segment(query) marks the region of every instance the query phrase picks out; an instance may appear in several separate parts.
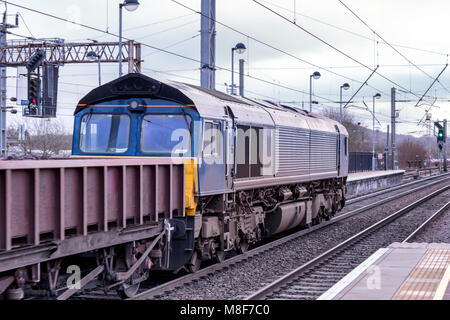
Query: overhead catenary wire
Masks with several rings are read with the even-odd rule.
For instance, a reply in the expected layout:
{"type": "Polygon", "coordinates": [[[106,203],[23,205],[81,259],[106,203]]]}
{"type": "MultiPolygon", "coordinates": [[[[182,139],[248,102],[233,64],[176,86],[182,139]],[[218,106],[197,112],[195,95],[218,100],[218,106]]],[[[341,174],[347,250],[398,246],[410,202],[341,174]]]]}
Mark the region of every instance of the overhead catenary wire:
{"type": "MultiPolygon", "coordinates": [[[[297,27],[317,40],[351,60],[363,66],[368,70],[373,71],[373,69],[367,65],[346,53],[335,46],[324,40],[315,34],[303,27],[297,24],[295,24],[288,18],[276,11],[270,8],[263,4],[258,0],[251,0],[254,2],[269,11],[297,27]]],[[[408,89],[377,71],[376,73],[381,77],[395,86],[403,89],[408,91],[408,89]]],[[[419,98],[419,95],[409,90],[409,93],[419,98]]]]}
{"type": "MultiPolygon", "coordinates": [[[[5,0],[1,0],[6,3],[29,11],[47,16],[58,20],[77,25],[102,33],[106,33],[104,30],[81,23],[67,19],[59,17],[55,15],[20,5],[5,0]]],[[[195,62],[200,64],[200,60],[194,58],[188,57],[184,55],[173,52],[144,43],[142,45],[181,58],[195,62]]],[[[245,76],[265,83],[292,91],[297,92],[308,94],[307,92],[272,82],[252,76],[248,75],[245,76]]],[[[216,66],[218,70],[222,70],[230,72],[232,71],[227,68],[216,66]]],[[[332,100],[316,95],[319,98],[330,102],[334,102],[332,100]]],[[[111,33],[107,33],[113,36],[118,37],[118,35],[111,33]]],[[[356,80],[349,78],[353,81],[361,82],[356,80]]],[[[129,38],[123,37],[126,40],[130,40],[129,38]]],[[[254,40],[258,41],[257,39],[251,38],[254,40]]],[[[175,3],[177,1],[171,0],[175,3]]],[[[235,30],[239,33],[240,31],[235,30]]],[[[238,73],[237,71],[234,73],[238,73]]],[[[377,90],[381,92],[381,90],[377,90]]]]}
{"type": "MultiPolygon", "coordinates": [[[[336,72],[324,67],[318,65],[306,60],[286,51],[276,47],[268,43],[258,39],[250,35],[238,30],[237,29],[226,24],[200,12],[176,0],[171,0],[172,2],[181,6],[191,11],[209,19],[222,26],[231,30],[256,42],[276,51],[309,65],[312,67],[329,72],[330,73],[348,80],[353,81],[359,83],[363,83],[359,80],[357,80],[342,74],[336,72]]],[[[368,86],[378,91],[383,91],[370,85],[368,86]]]]}
{"type": "MultiPolygon", "coordinates": [[[[199,60],[185,56],[173,52],[167,51],[163,51],[165,50],[154,46],[153,46],[146,44],[142,44],[147,47],[153,48],[156,50],[180,57],[186,59],[197,62],[199,62],[199,60]]],[[[272,82],[266,81],[263,80],[265,79],[260,79],[256,77],[253,77],[253,79],[261,81],[261,80],[274,86],[283,87],[278,84],[272,82]]],[[[290,88],[288,89],[300,92],[307,94],[307,92],[290,88]]],[[[98,28],[89,26],[83,25],[81,26],[86,27],[94,30],[98,28]]],[[[64,19],[57,17],[56,17],[63,21],[73,23],[75,22],[67,21],[67,19],[64,19]]],[[[225,68],[217,67],[220,69],[226,71],[230,71],[229,69],[225,68]]],[[[97,31],[105,33],[105,31],[99,29],[95,31],[97,31]]],[[[49,15],[47,13],[39,12],[38,13],[49,15]]],[[[333,101],[329,99],[324,99],[328,101],[333,102],[333,101]]],[[[323,99],[322,97],[318,96],[319,98],[323,99]]],[[[29,8],[24,8],[27,9],[31,9],[29,8]]]]}
{"type": "Polygon", "coordinates": [[[191,21],[164,29],[153,33],[147,34],[144,36],[136,38],[135,40],[139,40],[148,38],[153,36],[158,35],[171,31],[176,30],[191,24],[197,23],[197,20],[191,20],[191,21]]]}
{"type": "MultiPolygon", "coordinates": [[[[21,5],[15,4],[5,0],[0,0],[7,4],[14,6],[39,14],[44,15],[51,18],[76,25],[98,32],[102,33],[106,33],[104,30],[88,25],[75,21],[64,18],[48,13],[38,10],[21,5]]],[[[144,46],[147,47],[164,52],[168,54],[200,64],[201,62],[200,60],[177,53],[151,45],[144,43],[140,43],[144,46]]],[[[295,92],[306,93],[305,91],[289,87],[290,86],[275,83],[249,75],[245,75],[246,77],[268,84],[286,89],[295,92]]],[[[217,69],[225,71],[232,72],[230,69],[224,67],[216,66],[217,69]]],[[[316,96],[324,100],[331,101],[330,99],[324,98],[317,95],[316,96]]],[[[112,33],[108,33],[110,35],[116,37],[120,37],[116,34],[112,33]]],[[[125,37],[121,37],[125,40],[131,41],[131,39],[125,37]]],[[[234,73],[238,74],[238,71],[234,71],[234,73]]]]}
{"type": "MultiPolygon", "coordinates": [[[[188,41],[196,38],[200,36],[200,34],[196,34],[196,35],[191,36],[187,38],[176,42],[164,47],[163,49],[168,49],[176,46],[180,44],[184,43],[188,41]]],[[[155,50],[142,56],[142,58],[143,58],[147,57],[153,54],[160,53],[160,50],[155,50]]]]}
{"type": "MultiPolygon", "coordinates": [[[[372,42],[374,39],[367,36],[347,29],[321,20],[295,11],[295,14],[311,20],[316,22],[333,28],[341,31],[367,40],[372,42]]],[[[447,56],[447,53],[430,50],[403,45],[397,44],[392,44],[397,47],[414,50],[437,55],[447,56]]],[[[292,10],[278,4],[265,0],[261,0],[261,1],[291,13],[293,13],[292,10]]]]}
{"type": "Polygon", "coordinates": [[[21,17],[21,19],[25,26],[32,38],[35,38],[34,34],[31,31],[22,15],[19,13],[18,12],[20,19],[21,17]]]}
{"type": "MultiPolygon", "coordinates": [[[[349,11],[362,23],[377,36],[386,44],[390,47],[398,54],[403,58],[409,63],[433,80],[435,79],[434,77],[429,74],[409,59],[402,53],[396,48],[386,40],[377,32],[371,27],[358,15],[347,5],[341,0],[337,0],[349,11]]],[[[437,76],[437,78],[433,83],[437,81],[446,91],[450,93],[450,90],[449,90],[439,81],[437,76]]]]}

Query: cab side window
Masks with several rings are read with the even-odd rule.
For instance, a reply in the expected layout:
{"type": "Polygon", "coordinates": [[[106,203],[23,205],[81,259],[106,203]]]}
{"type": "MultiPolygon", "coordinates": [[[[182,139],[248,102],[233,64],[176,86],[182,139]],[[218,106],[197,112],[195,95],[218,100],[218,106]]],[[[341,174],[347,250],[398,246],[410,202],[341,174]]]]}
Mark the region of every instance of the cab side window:
{"type": "Polygon", "coordinates": [[[348,139],[349,138],[345,137],[344,140],[345,156],[348,156],[348,139]]]}
{"type": "Polygon", "coordinates": [[[220,155],[221,151],[221,123],[214,121],[205,121],[204,129],[203,150],[203,156],[208,157],[216,156],[220,155]]]}

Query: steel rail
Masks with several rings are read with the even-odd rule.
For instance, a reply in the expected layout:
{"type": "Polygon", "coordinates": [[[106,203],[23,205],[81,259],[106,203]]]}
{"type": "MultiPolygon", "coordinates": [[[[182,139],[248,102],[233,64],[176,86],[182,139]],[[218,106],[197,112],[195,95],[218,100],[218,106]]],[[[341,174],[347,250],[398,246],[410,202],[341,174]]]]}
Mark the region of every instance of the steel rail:
{"type": "Polygon", "coordinates": [[[245,253],[235,256],[224,261],[207,267],[200,270],[195,273],[186,275],[170,281],[153,288],[147,290],[129,299],[132,300],[145,300],[157,297],[162,294],[211,274],[265,252],[295,239],[346,219],[392,201],[394,201],[413,192],[430,187],[441,182],[449,179],[449,177],[406,191],[395,195],[391,197],[380,200],[365,206],[340,215],[333,218],[329,221],[325,221],[319,224],[304,230],[299,231],[290,235],[255,248],[245,253]]]}
{"type": "Polygon", "coordinates": [[[450,189],[450,185],[448,185],[435,191],[399,210],[360,232],[320,255],[276,280],[258,291],[246,297],[245,300],[261,300],[289,283],[317,265],[325,261],[340,251],[371,234],[375,231],[386,225],[414,209],[418,206],[433,198],[450,189]]]}
{"type": "Polygon", "coordinates": [[[446,212],[449,207],[450,209],[450,201],[449,201],[431,216],[422,224],[412,233],[402,242],[405,243],[410,242],[429,225],[430,225],[433,220],[434,222],[434,220],[445,212],[446,212]]]}

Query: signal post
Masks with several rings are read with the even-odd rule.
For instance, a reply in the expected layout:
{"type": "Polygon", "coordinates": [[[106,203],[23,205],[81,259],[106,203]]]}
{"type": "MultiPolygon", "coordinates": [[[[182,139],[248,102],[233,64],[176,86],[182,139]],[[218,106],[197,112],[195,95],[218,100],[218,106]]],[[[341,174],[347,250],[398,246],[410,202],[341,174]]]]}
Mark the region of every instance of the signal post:
{"type": "Polygon", "coordinates": [[[441,159],[443,156],[443,171],[447,173],[447,154],[446,149],[447,125],[447,121],[446,118],[443,122],[442,126],[441,123],[437,121],[433,124],[437,127],[438,131],[437,136],[437,142],[439,150],[439,164],[440,172],[442,172],[441,159]]]}

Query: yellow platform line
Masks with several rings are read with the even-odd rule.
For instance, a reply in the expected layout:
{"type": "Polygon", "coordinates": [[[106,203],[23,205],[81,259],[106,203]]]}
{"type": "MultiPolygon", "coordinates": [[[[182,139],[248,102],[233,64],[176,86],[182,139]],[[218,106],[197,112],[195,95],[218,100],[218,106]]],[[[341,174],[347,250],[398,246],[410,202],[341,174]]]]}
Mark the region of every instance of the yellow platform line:
{"type": "Polygon", "coordinates": [[[427,251],[408,277],[394,295],[392,300],[432,300],[436,295],[441,284],[442,285],[444,294],[448,283],[448,277],[446,281],[445,276],[448,271],[450,263],[450,251],[446,250],[439,250],[431,249],[427,251]]]}
{"type": "Polygon", "coordinates": [[[449,264],[443,277],[440,283],[439,284],[435,294],[433,298],[433,300],[442,300],[446,292],[448,286],[450,282],[450,264],[449,264]]]}

